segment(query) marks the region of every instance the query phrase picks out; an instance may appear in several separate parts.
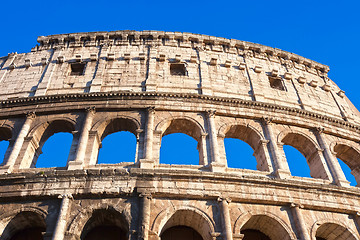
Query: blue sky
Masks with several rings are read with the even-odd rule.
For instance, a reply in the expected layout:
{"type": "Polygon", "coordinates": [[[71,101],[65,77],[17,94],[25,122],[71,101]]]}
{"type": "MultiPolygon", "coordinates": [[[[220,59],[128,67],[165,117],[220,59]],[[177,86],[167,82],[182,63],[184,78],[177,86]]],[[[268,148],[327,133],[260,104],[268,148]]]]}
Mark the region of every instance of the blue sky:
{"type": "Polygon", "coordinates": [[[301,1],[267,1],[263,0],[253,1],[187,1],[124,1],[24,1],[19,1],[2,1],[1,6],[1,21],[0,56],[4,56],[11,52],[28,52],[36,43],[37,36],[63,33],[97,31],[129,30],[155,30],[189,32],[242,40],[259,43],[292,52],[330,66],[329,77],[337,83],[359,110],[360,100],[358,93],[360,89],[360,77],[357,71],[360,65],[360,49],[358,45],[360,41],[360,1],[307,0],[301,1]]]}

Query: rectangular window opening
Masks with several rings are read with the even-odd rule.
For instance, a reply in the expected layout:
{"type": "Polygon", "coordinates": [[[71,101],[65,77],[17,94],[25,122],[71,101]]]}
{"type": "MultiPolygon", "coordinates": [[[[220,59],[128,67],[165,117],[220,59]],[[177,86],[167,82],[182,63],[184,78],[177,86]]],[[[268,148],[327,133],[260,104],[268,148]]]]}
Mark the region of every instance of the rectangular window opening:
{"type": "Polygon", "coordinates": [[[182,76],[186,76],[186,68],[185,64],[181,63],[172,63],[170,66],[170,74],[173,75],[182,76]]]}
{"type": "Polygon", "coordinates": [[[71,63],[71,72],[70,76],[71,75],[79,76],[84,74],[84,70],[85,70],[86,63],[71,63]]]}
{"type": "Polygon", "coordinates": [[[282,79],[277,77],[269,77],[269,82],[271,87],[278,90],[285,91],[285,90],[282,79]]]}

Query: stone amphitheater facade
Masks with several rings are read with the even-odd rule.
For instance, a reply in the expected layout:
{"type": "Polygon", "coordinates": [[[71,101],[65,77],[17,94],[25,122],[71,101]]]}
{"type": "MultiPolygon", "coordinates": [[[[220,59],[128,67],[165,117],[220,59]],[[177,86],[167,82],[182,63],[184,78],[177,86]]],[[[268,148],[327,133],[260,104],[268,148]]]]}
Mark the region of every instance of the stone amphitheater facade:
{"type": "Polygon", "coordinates": [[[337,157],[349,166],[358,183],[360,183],[360,114],[343,92],[327,75],[329,67],[289,52],[253,43],[188,33],[149,31],[116,31],[52,35],[38,38],[39,44],[28,53],[12,53],[0,59],[0,138],[10,142],[0,169],[0,232],[2,240],[33,239],[94,239],[116,230],[122,240],[195,239],[214,240],[267,239],[293,240],[297,239],[358,240],[360,227],[360,201],[359,188],[350,186],[338,162],[337,157]],[[198,141],[199,165],[159,164],[159,157],[162,137],[172,133],[184,133],[198,141]],[[96,164],[101,141],[108,135],[120,131],[130,131],[137,139],[135,161],[115,164],[96,164]],[[56,132],[68,132],[74,135],[66,168],[34,168],[46,140],[56,132]],[[251,146],[257,161],[257,170],[228,168],[223,138],[238,138],[251,146]],[[310,168],[312,178],[291,176],[282,145],[292,145],[304,155],[310,168]],[[164,236],[171,231],[175,231],[172,237],[164,236]],[[180,235],[193,231],[190,237],[180,235]]]}

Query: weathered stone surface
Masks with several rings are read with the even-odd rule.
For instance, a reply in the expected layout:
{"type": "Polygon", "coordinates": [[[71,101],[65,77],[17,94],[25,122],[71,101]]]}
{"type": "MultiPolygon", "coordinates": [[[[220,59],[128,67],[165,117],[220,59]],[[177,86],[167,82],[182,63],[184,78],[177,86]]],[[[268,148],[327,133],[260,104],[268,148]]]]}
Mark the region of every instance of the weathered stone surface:
{"type": "Polygon", "coordinates": [[[360,197],[358,187],[350,187],[336,158],[344,160],[360,184],[360,114],[333,81],[327,77],[328,67],[291,53],[252,43],[194,34],[151,31],[118,31],[107,32],[64,34],[38,38],[39,45],[31,53],[9,55],[0,59],[0,138],[10,142],[4,161],[0,168],[0,239],[9,239],[24,228],[39,228],[46,239],[82,239],[97,226],[109,224],[115,225],[130,239],[158,239],[164,231],[178,225],[189,226],[199,233],[203,239],[220,240],[242,239],[244,230],[259,230],[272,239],[359,239],[359,215],[360,197]],[[178,132],[188,134],[198,142],[199,166],[159,164],[159,159],[162,136],[178,132]],[[137,149],[134,161],[115,164],[98,164],[97,159],[102,140],[108,135],[118,131],[129,131],[137,137],[137,149]],[[66,168],[34,168],[44,142],[55,132],[69,132],[73,134],[73,140],[66,168]],[[251,145],[257,160],[257,170],[228,168],[223,138],[237,138],[251,145]],[[298,149],[306,157],[313,179],[291,176],[282,145],[290,145],[298,149]]]}

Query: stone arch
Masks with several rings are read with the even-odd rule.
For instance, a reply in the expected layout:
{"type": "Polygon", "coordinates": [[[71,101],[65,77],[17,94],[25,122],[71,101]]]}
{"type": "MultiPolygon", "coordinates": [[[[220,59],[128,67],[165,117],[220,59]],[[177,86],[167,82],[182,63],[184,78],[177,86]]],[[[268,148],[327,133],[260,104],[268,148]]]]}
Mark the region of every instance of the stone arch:
{"type": "Polygon", "coordinates": [[[351,229],[341,221],[333,219],[322,219],[324,220],[319,220],[314,223],[310,231],[311,237],[312,239],[316,239],[316,237],[319,237],[328,240],[359,240],[359,237],[354,230],[351,229]]]}
{"type": "Polygon", "coordinates": [[[173,133],[183,133],[188,135],[192,137],[197,141],[199,142],[201,138],[201,136],[205,134],[205,132],[204,128],[198,121],[193,118],[186,116],[181,116],[177,117],[174,117],[165,119],[158,123],[155,129],[155,131],[159,133],[163,136],[173,133]],[[188,127],[183,129],[181,127],[188,127]]]}
{"type": "Polygon", "coordinates": [[[89,207],[81,210],[72,220],[68,226],[67,230],[67,234],[73,236],[73,239],[77,239],[76,240],[80,239],[80,237],[86,224],[90,220],[92,216],[95,211],[108,211],[108,210],[114,213],[116,212],[119,216],[121,216],[120,222],[125,229],[127,233],[129,233],[130,227],[131,218],[130,209],[130,204],[128,204],[123,208],[119,208],[119,206],[107,204],[101,204],[94,207],[89,207]]]}
{"type": "Polygon", "coordinates": [[[297,240],[295,233],[291,229],[291,227],[283,220],[279,217],[272,213],[265,211],[255,212],[249,211],[240,215],[235,221],[233,233],[238,235],[243,230],[250,229],[257,230],[265,234],[271,239],[293,240],[297,240]]]}
{"type": "Polygon", "coordinates": [[[113,133],[117,132],[126,131],[132,133],[136,138],[137,142],[136,147],[135,160],[139,159],[138,151],[139,149],[139,136],[142,131],[140,127],[140,122],[135,118],[123,115],[119,115],[115,117],[110,117],[97,121],[92,127],[90,133],[89,142],[91,142],[91,153],[89,165],[95,165],[97,162],[100,147],[102,142],[105,137],[113,133]]]}
{"type": "Polygon", "coordinates": [[[5,140],[5,141],[9,141],[13,136],[13,127],[8,125],[2,125],[0,128],[0,141],[5,140]]]}
{"type": "Polygon", "coordinates": [[[46,224],[45,220],[47,216],[47,212],[41,208],[35,207],[25,206],[18,209],[0,215],[0,235],[2,240],[6,240],[11,239],[11,237],[19,231],[29,228],[42,228],[42,231],[46,232],[46,224]]]}
{"type": "Polygon", "coordinates": [[[222,142],[226,138],[235,138],[240,140],[248,144],[254,151],[254,155],[256,159],[257,163],[257,169],[261,171],[272,171],[272,167],[270,158],[268,154],[267,146],[267,142],[262,133],[250,124],[238,123],[230,123],[232,124],[226,123],[221,126],[218,131],[218,136],[222,138],[222,142]]]}
{"type": "Polygon", "coordinates": [[[10,140],[14,140],[13,131],[13,127],[9,125],[5,124],[0,127],[0,141],[6,141],[8,142],[8,146],[3,157],[3,158],[0,159],[0,164],[2,161],[2,165],[6,165],[5,164],[10,153],[11,148],[12,150],[12,147],[11,143],[14,142],[10,140]]]}
{"type": "MultiPolygon", "coordinates": [[[[161,146],[161,141],[163,137],[169,134],[176,133],[182,133],[187,135],[191,137],[197,141],[197,148],[199,152],[199,165],[207,165],[207,159],[206,134],[202,125],[198,121],[193,118],[186,116],[180,116],[178,117],[173,117],[164,119],[155,126],[155,132],[158,136],[159,145],[161,146]]],[[[157,150],[160,152],[160,149],[157,150]]]]}
{"type": "MultiPolygon", "coordinates": [[[[38,158],[41,153],[41,150],[43,146],[48,139],[50,137],[56,133],[65,132],[73,134],[75,130],[76,123],[73,119],[69,118],[54,118],[49,121],[40,123],[31,129],[25,140],[24,144],[26,148],[25,154],[20,164],[20,168],[25,168],[34,167],[38,158]]],[[[71,147],[70,152],[74,151],[75,145],[75,139],[73,138],[71,147]]],[[[71,154],[69,154],[69,160],[71,154]]]]}
{"type": "MultiPolygon", "coordinates": [[[[322,150],[316,141],[306,134],[302,132],[298,131],[291,130],[281,131],[277,138],[278,144],[280,146],[284,145],[288,145],[293,147],[299,151],[305,158],[310,169],[310,173],[311,177],[321,179],[330,180],[330,175],[325,162],[322,154],[322,150]]],[[[285,154],[283,154],[283,155],[285,159],[285,154]]]]}
{"type": "Polygon", "coordinates": [[[110,134],[119,131],[128,131],[132,133],[136,136],[138,135],[141,126],[139,121],[135,118],[128,116],[122,115],[118,115],[120,116],[112,117],[108,117],[104,119],[102,119],[96,122],[91,129],[91,132],[96,132],[101,140],[110,134]],[[125,125],[120,125],[123,123],[125,125]]]}
{"type": "Polygon", "coordinates": [[[349,144],[345,142],[337,141],[336,142],[332,142],[330,145],[330,149],[333,154],[338,158],[342,160],[351,170],[351,174],[355,177],[357,184],[358,187],[360,183],[360,149],[356,146],[353,144],[349,144]]]}
{"type": "Polygon", "coordinates": [[[163,210],[156,216],[154,221],[151,227],[152,232],[153,232],[159,236],[167,229],[174,226],[180,225],[190,227],[192,228],[200,234],[204,240],[211,240],[212,236],[215,232],[215,224],[213,220],[203,211],[199,208],[194,206],[173,206],[163,210]]]}

